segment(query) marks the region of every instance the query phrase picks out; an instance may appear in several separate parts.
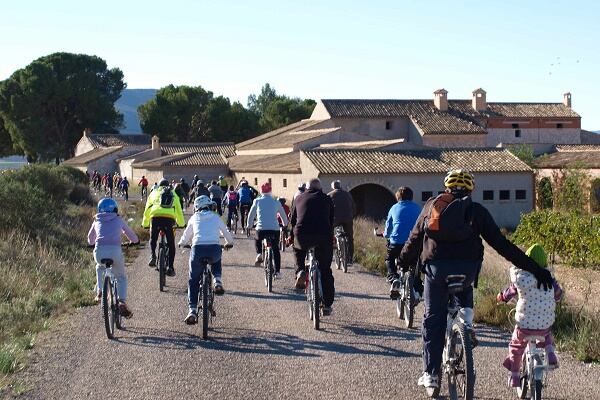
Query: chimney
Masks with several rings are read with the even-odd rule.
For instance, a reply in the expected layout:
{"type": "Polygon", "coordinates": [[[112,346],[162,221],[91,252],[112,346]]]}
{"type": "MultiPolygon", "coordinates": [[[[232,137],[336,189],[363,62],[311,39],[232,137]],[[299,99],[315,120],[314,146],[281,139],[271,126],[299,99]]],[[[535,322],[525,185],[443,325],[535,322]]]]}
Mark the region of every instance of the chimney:
{"type": "Polygon", "coordinates": [[[87,137],[92,134],[92,132],[91,128],[84,128],[83,135],[85,137],[87,137]]]}
{"type": "Polygon", "coordinates": [[[447,111],[448,109],[447,93],[449,93],[444,89],[439,89],[434,92],[434,104],[437,109],[441,111],[447,111]]]}
{"type": "Polygon", "coordinates": [[[159,137],[156,135],[153,136],[152,137],[152,145],[151,149],[154,150],[160,150],[160,149],[159,137]]]}
{"type": "Polygon", "coordinates": [[[474,110],[480,112],[480,111],[484,111],[487,109],[486,92],[482,88],[478,88],[472,92],[472,106],[474,110]]]}
{"type": "Polygon", "coordinates": [[[563,103],[566,107],[571,108],[572,103],[571,102],[571,93],[569,92],[563,94],[563,103]]]}

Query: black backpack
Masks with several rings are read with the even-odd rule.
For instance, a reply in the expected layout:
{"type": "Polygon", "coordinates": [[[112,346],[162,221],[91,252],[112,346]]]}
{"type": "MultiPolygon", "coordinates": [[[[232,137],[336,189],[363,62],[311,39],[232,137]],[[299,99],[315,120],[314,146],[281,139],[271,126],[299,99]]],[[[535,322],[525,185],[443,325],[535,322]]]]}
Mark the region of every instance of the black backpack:
{"type": "Polygon", "coordinates": [[[161,193],[160,198],[160,206],[163,208],[173,208],[174,200],[174,195],[172,189],[169,187],[165,187],[161,193]]]}
{"type": "Polygon", "coordinates": [[[475,236],[475,232],[472,226],[472,212],[473,204],[471,198],[467,196],[460,198],[455,198],[451,193],[442,193],[435,198],[431,203],[429,207],[428,214],[424,221],[424,229],[427,236],[437,241],[454,242],[458,242],[466,240],[475,236]]]}

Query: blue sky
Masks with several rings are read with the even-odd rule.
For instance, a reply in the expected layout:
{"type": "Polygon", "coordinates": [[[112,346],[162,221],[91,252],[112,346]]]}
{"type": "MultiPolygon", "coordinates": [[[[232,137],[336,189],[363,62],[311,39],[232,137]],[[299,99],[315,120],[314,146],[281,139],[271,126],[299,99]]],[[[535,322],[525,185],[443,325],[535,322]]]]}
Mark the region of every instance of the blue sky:
{"type": "Polygon", "coordinates": [[[597,98],[600,93],[600,2],[594,1],[398,1],[259,1],[204,1],[182,0],[160,1],[34,1],[20,0],[3,3],[0,30],[0,80],[36,58],[57,51],[95,54],[123,70],[129,88],[158,88],[168,84],[199,85],[245,104],[248,94],[257,92],[268,81],[281,93],[308,98],[431,98],[434,90],[443,87],[448,90],[450,98],[469,98],[473,89],[483,87],[488,93],[488,101],[527,101],[560,102],[565,91],[573,92],[573,108],[581,115],[583,128],[600,130],[600,113],[597,98]]]}

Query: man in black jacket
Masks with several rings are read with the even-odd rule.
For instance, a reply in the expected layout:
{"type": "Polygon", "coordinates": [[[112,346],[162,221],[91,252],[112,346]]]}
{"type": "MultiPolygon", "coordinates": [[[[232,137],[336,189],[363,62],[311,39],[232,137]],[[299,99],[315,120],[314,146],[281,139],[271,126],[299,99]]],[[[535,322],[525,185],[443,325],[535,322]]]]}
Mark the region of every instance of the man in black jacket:
{"type": "Polygon", "coordinates": [[[334,207],[331,198],[324,194],[319,179],[312,179],[309,184],[309,188],[300,196],[296,200],[291,212],[291,218],[292,232],[290,238],[293,242],[297,268],[296,273],[296,288],[304,290],[306,276],[305,263],[306,255],[309,248],[315,247],[315,257],[318,262],[321,275],[323,294],[323,315],[331,314],[334,297],[334,279],[331,268],[331,264],[333,256],[333,229],[334,207]]]}
{"type": "Polygon", "coordinates": [[[340,180],[332,181],[332,191],[327,194],[332,199],[334,206],[334,220],[333,227],[342,226],[348,239],[348,254],[347,260],[349,267],[353,262],[354,247],[353,232],[353,221],[355,206],[352,196],[349,192],[342,189],[340,180]]]}
{"type": "Polygon", "coordinates": [[[502,256],[519,268],[531,272],[536,278],[539,285],[547,289],[552,287],[552,277],[547,269],[542,268],[502,235],[488,210],[479,203],[472,202],[470,196],[474,186],[474,177],[466,171],[458,169],[448,172],[444,182],[450,203],[444,209],[437,197],[429,199],[424,206],[399,257],[403,270],[415,264],[419,258],[425,270],[425,281],[424,296],[425,312],[422,331],[424,346],[423,356],[424,372],[417,383],[426,388],[438,388],[439,384],[449,296],[448,275],[465,275],[465,279],[461,286],[462,291],[455,294],[459,307],[459,317],[463,320],[471,338],[476,343],[472,327],[473,313],[473,285],[476,281],[483,260],[484,250],[481,237],[502,256]],[[454,218],[456,230],[445,228],[443,210],[464,210],[459,218],[454,218]]]}

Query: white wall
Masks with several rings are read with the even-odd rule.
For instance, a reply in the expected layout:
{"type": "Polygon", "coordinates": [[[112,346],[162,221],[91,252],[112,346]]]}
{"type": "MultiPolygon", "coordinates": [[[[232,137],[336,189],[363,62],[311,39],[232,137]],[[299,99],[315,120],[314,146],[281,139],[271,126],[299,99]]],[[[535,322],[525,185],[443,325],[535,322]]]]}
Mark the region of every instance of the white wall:
{"type": "Polygon", "coordinates": [[[580,144],[581,141],[579,128],[565,128],[561,129],[539,128],[519,128],[521,131],[521,137],[515,137],[515,129],[488,128],[487,143],[488,147],[494,147],[501,143],[506,144],[515,144],[519,143],[528,144],[580,144]]]}

